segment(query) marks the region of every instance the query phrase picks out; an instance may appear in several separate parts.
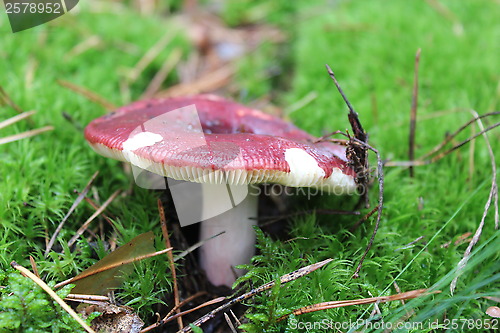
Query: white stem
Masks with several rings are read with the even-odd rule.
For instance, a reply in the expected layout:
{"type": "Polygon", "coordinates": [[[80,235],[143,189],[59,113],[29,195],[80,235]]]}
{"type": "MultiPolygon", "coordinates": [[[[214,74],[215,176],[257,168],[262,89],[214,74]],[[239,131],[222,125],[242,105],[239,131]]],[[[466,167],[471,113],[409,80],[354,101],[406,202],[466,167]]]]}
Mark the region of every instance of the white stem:
{"type": "MultiPolygon", "coordinates": [[[[201,222],[200,238],[205,239],[224,231],[222,235],[208,241],[200,248],[200,262],[201,266],[205,271],[208,279],[214,286],[225,285],[231,287],[236,277],[233,271],[234,266],[249,263],[255,252],[255,232],[252,227],[257,224],[258,198],[257,192],[256,194],[249,185],[247,197],[235,207],[219,215],[201,222]]],[[[238,276],[243,274],[244,270],[235,270],[238,276]]],[[[235,189],[232,185],[230,189],[235,189]]]]}

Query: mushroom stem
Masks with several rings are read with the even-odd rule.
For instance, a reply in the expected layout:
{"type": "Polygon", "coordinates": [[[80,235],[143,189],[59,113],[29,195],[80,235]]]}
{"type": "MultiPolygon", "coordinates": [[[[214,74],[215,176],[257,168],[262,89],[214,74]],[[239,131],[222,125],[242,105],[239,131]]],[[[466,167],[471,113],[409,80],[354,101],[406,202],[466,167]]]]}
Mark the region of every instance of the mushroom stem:
{"type": "Polygon", "coordinates": [[[255,232],[252,227],[257,224],[258,200],[257,186],[248,186],[248,194],[243,201],[231,209],[219,215],[201,222],[200,238],[205,239],[222,232],[225,232],[217,237],[206,242],[200,249],[200,262],[201,266],[205,271],[208,279],[214,286],[224,285],[231,287],[237,276],[244,274],[244,270],[234,269],[234,266],[249,263],[255,252],[255,232]]]}

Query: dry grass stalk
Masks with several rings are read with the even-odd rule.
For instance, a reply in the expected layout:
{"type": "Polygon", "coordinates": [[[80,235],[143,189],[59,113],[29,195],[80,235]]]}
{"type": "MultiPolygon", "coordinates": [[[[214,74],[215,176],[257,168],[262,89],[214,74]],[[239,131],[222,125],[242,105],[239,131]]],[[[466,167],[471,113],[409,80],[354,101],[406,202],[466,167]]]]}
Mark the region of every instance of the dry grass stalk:
{"type": "Polygon", "coordinates": [[[69,217],[77,207],[84,198],[88,192],[92,183],[98,175],[99,171],[96,171],[91,177],[81,193],[78,196],[68,211],[59,224],[47,245],[45,251],[44,256],[47,257],[52,247],[56,240],[57,236],[62,229],[65,223],[69,217]]]}
{"type": "Polygon", "coordinates": [[[420,289],[388,296],[373,297],[361,299],[352,300],[336,301],[324,302],[311,305],[294,310],[292,313],[285,315],[277,319],[278,322],[284,320],[293,314],[295,316],[313,312],[336,308],[348,306],[357,305],[377,303],[381,303],[400,300],[406,300],[414,298],[421,296],[427,292],[427,289],[420,289]]]}
{"type": "Polygon", "coordinates": [[[140,99],[148,99],[152,97],[160,90],[161,86],[168,76],[180,61],[182,56],[182,50],[179,48],[175,48],[169,56],[164,62],[160,69],[155,75],[142,95],[140,99]]]}
{"type": "Polygon", "coordinates": [[[68,284],[75,282],[93,275],[95,275],[108,270],[125,265],[145,259],[156,256],[164,254],[172,250],[172,248],[169,248],[152,253],[136,257],[111,264],[101,268],[86,272],[82,273],[77,276],[61,282],[55,285],[54,288],[60,288],[68,284]]]}
{"type": "MultiPolygon", "coordinates": [[[[413,161],[415,156],[415,138],[417,118],[418,96],[418,73],[420,58],[421,49],[418,49],[415,58],[415,62],[414,79],[412,99],[411,108],[410,125],[409,138],[409,161],[413,161]]],[[[413,171],[413,167],[410,167],[410,177],[413,177],[414,173],[413,171]]]]}
{"type": "Polygon", "coordinates": [[[12,267],[18,270],[25,276],[32,280],[41,287],[44,291],[48,293],[51,298],[56,302],[72,317],[89,333],[95,333],[95,331],[90,327],[62,300],[44,281],[39,278],[34,274],[27,269],[13,261],[11,263],[12,267]]]}
{"type": "Polygon", "coordinates": [[[0,122],[0,129],[4,128],[18,122],[31,116],[37,112],[35,111],[26,111],[28,112],[24,112],[12,117],[0,122]]]}
{"type": "Polygon", "coordinates": [[[85,231],[93,220],[101,214],[107,207],[118,195],[121,191],[122,190],[117,190],[110,196],[96,212],[89,217],[77,231],[73,237],[68,241],[68,246],[71,247],[76,241],[85,231]]]}
{"type": "Polygon", "coordinates": [[[495,210],[494,213],[494,218],[495,228],[498,228],[499,218],[498,193],[497,174],[496,159],[488,137],[485,131],[484,125],[476,112],[472,110],[471,112],[474,116],[485,140],[490,157],[492,173],[491,186],[489,195],[485,205],[482,217],[477,229],[470,242],[465,252],[463,257],[458,264],[455,278],[453,280],[450,285],[450,290],[453,294],[459,277],[463,272],[471,255],[472,249],[477,243],[482,233],[486,218],[492,203],[493,202],[495,210]]]}
{"type": "Polygon", "coordinates": [[[75,92],[83,96],[89,100],[104,107],[106,110],[110,111],[118,108],[112,103],[103,97],[94,92],[89,89],[75,84],[65,80],[58,79],[57,82],[58,84],[75,92]]]}
{"type": "Polygon", "coordinates": [[[228,64],[213,71],[205,74],[199,77],[194,81],[189,83],[182,83],[169,88],[156,94],[155,97],[175,97],[187,95],[192,95],[207,92],[214,91],[224,86],[228,83],[235,72],[234,66],[232,64],[228,64]]]}
{"type": "MultiPolygon", "coordinates": [[[[179,306],[180,302],[178,286],[176,272],[173,255],[170,250],[167,254],[170,266],[173,282],[174,304],[177,309],[176,311],[178,315],[181,311],[179,306]]],[[[158,199],[158,207],[160,218],[160,222],[163,235],[165,242],[167,248],[171,248],[170,238],[168,232],[165,214],[164,208],[162,204],[160,199],[158,199]]],[[[184,326],[181,315],[177,319],[178,324],[180,330],[184,326]]]]}
{"type": "MultiPolygon", "coordinates": [[[[165,318],[156,323],[149,326],[143,329],[142,329],[140,333],[144,333],[169,322],[175,319],[187,314],[208,306],[219,303],[225,300],[225,297],[218,297],[218,298],[208,301],[194,308],[184,311],[172,316],[171,314],[177,310],[177,307],[174,307],[165,318]]],[[[186,300],[179,305],[181,306],[189,302],[186,300]]],[[[197,295],[198,295],[202,293],[198,293],[197,295]]]]}
{"type": "MultiPolygon", "coordinates": [[[[200,326],[211,319],[214,318],[217,313],[224,311],[228,309],[232,306],[243,301],[252,297],[262,292],[270,289],[274,287],[276,283],[273,281],[271,281],[242,295],[232,299],[228,302],[213,310],[191,324],[195,326],[200,326]]],[[[330,263],[330,262],[334,260],[330,258],[322,261],[299,269],[290,273],[284,275],[280,277],[280,284],[284,284],[290,282],[306,275],[330,263]]],[[[181,330],[177,332],[180,333],[192,332],[191,326],[186,326],[181,330]]]]}
{"type": "Polygon", "coordinates": [[[42,133],[54,130],[54,126],[46,126],[41,128],[24,132],[2,138],[0,138],[0,145],[16,141],[38,135],[42,133]]]}

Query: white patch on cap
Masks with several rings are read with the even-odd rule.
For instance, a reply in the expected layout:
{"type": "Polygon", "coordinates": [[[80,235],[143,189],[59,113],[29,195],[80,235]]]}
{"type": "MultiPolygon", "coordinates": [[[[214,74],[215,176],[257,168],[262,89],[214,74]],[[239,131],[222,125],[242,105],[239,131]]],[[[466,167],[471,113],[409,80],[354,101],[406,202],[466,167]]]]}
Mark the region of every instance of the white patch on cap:
{"type": "Polygon", "coordinates": [[[288,179],[289,181],[289,186],[313,186],[325,176],[325,171],[319,167],[318,163],[315,158],[308,154],[305,150],[298,148],[290,148],[285,151],[285,159],[289,165],[290,171],[288,179]]]}
{"type": "Polygon", "coordinates": [[[149,132],[141,132],[129,137],[123,144],[123,149],[122,153],[124,158],[133,165],[142,169],[149,170],[151,166],[151,162],[147,161],[133,153],[137,149],[154,145],[154,144],[163,140],[163,138],[160,134],[149,132]]]}
{"type": "Polygon", "coordinates": [[[342,195],[351,194],[355,193],[356,187],[357,187],[355,182],[354,177],[343,173],[339,168],[333,168],[332,173],[329,177],[323,180],[321,187],[323,191],[337,195],[342,195]]]}
{"type": "Polygon", "coordinates": [[[154,133],[150,132],[141,132],[129,138],[123,143],[123,151],[134,151],[140,148],[154,145],[154,144],[163,140],[163,137],[159,134],[154,133]]]}
{"type": "Polygon", "coordinates": [[[140,168],[144,169],[148,169],[149,165],[143,165],[139,157],[132,152],[140,148],[151,146],[163,140],[163,137],[159,134],[154,133],[150,132],[140,132],[130,137],[124,142],[122,146],[123,150],[122,152],[124,157],[127,161],[140,168]]]}

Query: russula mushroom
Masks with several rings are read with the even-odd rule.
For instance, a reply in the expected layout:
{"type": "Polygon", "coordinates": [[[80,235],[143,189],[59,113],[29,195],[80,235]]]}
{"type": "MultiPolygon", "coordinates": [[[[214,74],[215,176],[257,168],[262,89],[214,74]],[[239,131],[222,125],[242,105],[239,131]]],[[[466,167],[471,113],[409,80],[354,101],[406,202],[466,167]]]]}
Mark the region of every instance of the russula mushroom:
{"type": "Polygon", "coordinates": [[[213,95],[199,95],[188,97],[139,101],[92,121],[85,129],[85,137],[95,151],[104,156],[127,162],[161,176],[196,183],[212,184],[217,187],[202,188],[203,200],[212,199],[211,204],[202,204],[203,208],[187,206],[181,210],[204,211],[194,215],[202,216],[201,221],[201,238],[203,239],[224,231],[222,235],[206,242],[201,249],[200,260],[210,282],[215,285],[231,285],[234,281],[233,266],[248,263],[254,252],[255,235],[252,226],[256,224],[257,206],[256,183],[276,183],[293,187],[314,187],[330,193],[341,194],[351,194],[356,190],[355,173],[349,166],[345,156],[345,147],[328,142],[315,142],[316,138],[281,119],[213,95]],[[228,201],[222,190],[231,192],[232,209],[215,209],[215,213],[204,213],[221,201],[228,201]]]}

